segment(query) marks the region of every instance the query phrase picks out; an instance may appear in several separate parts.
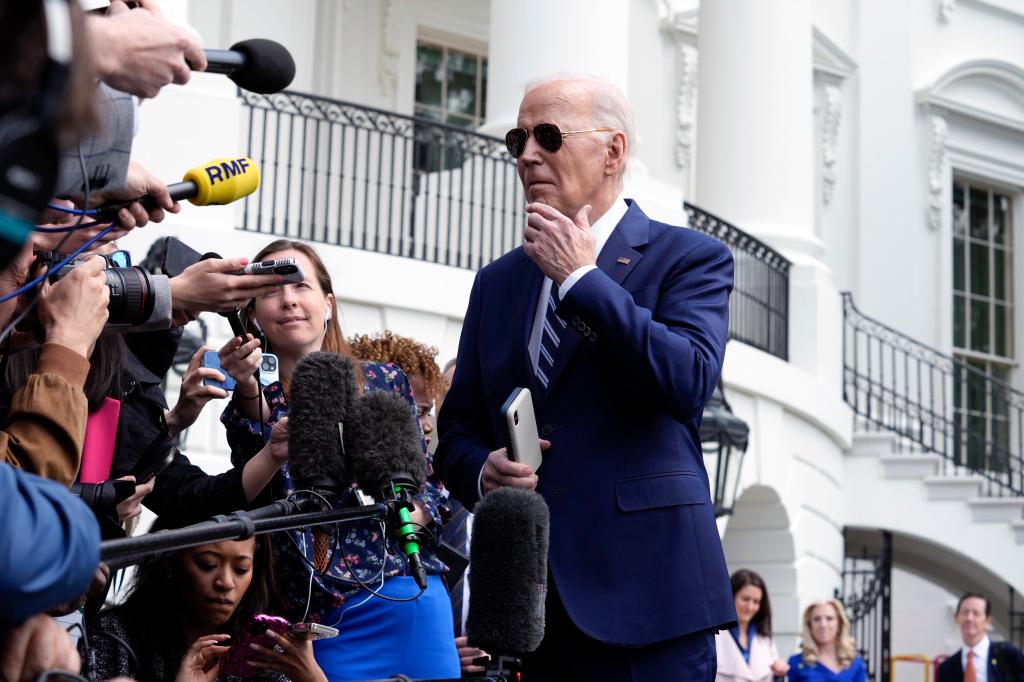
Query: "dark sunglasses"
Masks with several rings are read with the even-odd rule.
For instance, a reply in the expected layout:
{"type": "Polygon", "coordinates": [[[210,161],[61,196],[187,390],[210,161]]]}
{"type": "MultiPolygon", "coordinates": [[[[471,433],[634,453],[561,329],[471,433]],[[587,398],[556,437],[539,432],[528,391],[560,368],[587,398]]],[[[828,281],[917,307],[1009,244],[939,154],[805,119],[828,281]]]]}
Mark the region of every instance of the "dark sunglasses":
{"type": "Polygon", "coordinates": [[[561,147],[565,136],[583,133],[596,132],[615,132],[610,128],[597,128],[569,131],[561,131],[556,124],[548,123],[540,123],[533,127],[532,131],[522,128],[516,128],[509,130],[505,137],[505,142],[508,150],[512,157],[517,159],[523,154],[531,131],[538,145],[544,150],[551,153],[557,152],[561,147]]]}

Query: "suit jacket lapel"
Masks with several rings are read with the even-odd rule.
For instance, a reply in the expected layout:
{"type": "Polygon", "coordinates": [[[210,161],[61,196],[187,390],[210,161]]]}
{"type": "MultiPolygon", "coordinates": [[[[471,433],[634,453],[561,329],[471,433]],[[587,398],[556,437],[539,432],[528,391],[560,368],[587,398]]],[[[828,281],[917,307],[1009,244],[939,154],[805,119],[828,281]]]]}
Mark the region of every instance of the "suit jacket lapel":
{"type": "MultiPolygon", "coordinates": [[[[627,198],[628,210],[608,238],[597,259],[597,267],[608,276],[620,285],[642,258],[644,254],[638,249],[646,245],[649,235],[649,219],[632,200],[627,198]]],[[[563,330],[549,381],[548,394],[552,390],[583,338],[571,324],[563,330]]]]}
{"type": "Polygon", "coordinates": [[[523,261],[515,272],[515,281],[512,293],[514,303],[512,328],[518,332],[517,347],[513,349],[517,374],[526,379],[524,387],[530,388],[532,395],[538,395],[540,388],[529,354],[529,343],[541,288],[544,278],[543,274],[530,258],[522,253],[523,261]]]}

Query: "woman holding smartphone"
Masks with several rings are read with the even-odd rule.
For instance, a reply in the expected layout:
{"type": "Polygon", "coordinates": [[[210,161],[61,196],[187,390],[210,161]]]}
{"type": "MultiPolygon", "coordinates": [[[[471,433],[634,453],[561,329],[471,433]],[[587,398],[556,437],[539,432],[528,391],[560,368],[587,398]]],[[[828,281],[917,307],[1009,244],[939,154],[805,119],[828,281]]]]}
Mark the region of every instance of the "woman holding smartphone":
{"type": "MultiPolygon", "coordinates": [[[[275,562],[286,615],[292,620],[306,620],[339,627],[340,636],[314,642],[316,659],[331,680],[356,680],[388,677],[396,673],[425,678],[457,677],[459,673],[449,598],[439,576],[446,568],[427,546],[420,549],[428,577],[427,589],[420,595],[397,543],[382,532],[379,522],[359,521],[345,524],[332,552],[325,541],[321,546],[308,532],[290,531],[291,539],[278,542],[275,562]],[[391,599],[372,598],[359,583],[391,599]]],[[[238,382],[232,399],[222,416],[236,467],[262,448],[270,426],[287,416],[289,387],[295,367],[309,352],[324,351],[352,357],[338,322],[338,310],[330,277],[315,250],[301,242],[278,240],[265,247],[253,260],[294,257],[306,275],[304,282],[287,284],[253,300],[243,311],[243,321],[264,340],[248,334],[246,339],[235,338],[220,350],[221,368],[238,382]],[[261,388],[253,375],[262,360],[261,349],[277,355],[280,380],[261,388]]],[[[416,420],[415,401],[406,375],[395,364],[355,363],[357,384],[362,391],[384,390],[400,395],[409,403],[409,420],[416,420]]],[[[428,482],[415,497],[414,522],[423,527],[441,527],[441,507],[447,505],[438,487],[428,482]]],[[[296,490],[286,465],[271,483],[276,497],[283,497],[296,490]]],[[[351,487],[333,501],[335,507],[356,504],[351,487]]],[[[429,479],[433,472],[424,442],[423,449],[429,479]]]]}
{"type": "Polygon", "coordinates": [[[249,666],[261,671],[256,679],[299,682],[326,682],[326,678],[314,660],[311,641],[303,637],[267,632],[262,646],[240,636],[255,616],[268,610],[274,605],[272,559],[268,540],[264,535],[241,541],[228,541],[191,548],[141,566],[125,603],[100,612],[86,630],[88,637],[79,640],[84,676],[97,681],[126,676],[140,681],[211,682],[223,673],[226,679],[237,679],[225,662],[230,658],[244,658],[249,666]],[[244,649],[239,653],[232,653],[232,644],[244,649]]]}

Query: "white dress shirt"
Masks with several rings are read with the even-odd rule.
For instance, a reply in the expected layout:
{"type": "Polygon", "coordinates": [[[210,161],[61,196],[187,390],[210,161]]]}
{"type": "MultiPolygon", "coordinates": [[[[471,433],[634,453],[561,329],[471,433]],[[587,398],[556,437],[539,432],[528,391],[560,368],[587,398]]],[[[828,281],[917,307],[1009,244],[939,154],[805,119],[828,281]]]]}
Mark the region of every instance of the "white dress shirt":
{"type": "MultiPolygon", "coordinates": [[[[973,652],[977,682],[987,682],[988,662],[991,642],[987,635],[972,648],[973,652]]],[[[962,669],[966,671],[969,647],[964,646],[960,650],[962,669]]]]}
{"type": "MultiPolygon", "coordinates": [[[[620,194],[609,208],[591,227],[595,237],[595,261],[613,231],[628,209],[628,206],[620,194]]],[[[541,336],[547,307],[547,303],[553,281],[545,275],[541,289],[532,330],[528,345],[532,366],[536,370],[539,354],[541,336]]],[[[563,300],[573,285],[581,278],[591,270],[596,269],[596,265],[590,264],[581,267],[569,275],[559,287],[559,300],[563,300]]]]}

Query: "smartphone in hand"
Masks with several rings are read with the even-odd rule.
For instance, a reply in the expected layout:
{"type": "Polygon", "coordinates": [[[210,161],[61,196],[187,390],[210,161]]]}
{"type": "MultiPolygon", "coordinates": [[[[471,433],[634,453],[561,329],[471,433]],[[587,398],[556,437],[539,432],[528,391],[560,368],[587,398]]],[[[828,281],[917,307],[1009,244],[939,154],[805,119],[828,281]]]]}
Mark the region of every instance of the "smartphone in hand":
{"type": "Polygon", "coordinates": [[[234,391],[236,384],[235,380],[226,373],[221,367],[217,351],[205,351],[203,358],[203,366],[209,368],[219,371],[224,377],[223,382],[213,378],[203,378],[203,385],[217,387],[227,391],[234,391]]]}
{"type": "Polygon", "coordinates": [[[286,634],[291,626],[288,620],[280,617],[263,614],[256,614],[252,619],[230,643],[230,649],[226,655],[219,674],[222,678],[233,674],[247,679],[262,672],[250,665],[248,661],[261,661],[266,660],[261,654],[252,649],[250,644],[255,643],[261,646],[272,649],[275,643],[265,634],[269,630],[282,635],[286,634]]]}
{"type": "Polygon", "coordinates": [[[258,275],[269,274],[284,275],[284,283],[296,283],[304,281],[304,273],[300,265],[294,257],[287,257],[249,263],[241,270],[232,272],[232,274],[254,274],[258,275]]]}
{"type": "Polygon", "coordinates": [[[526,388],[514,388],[502,407],[502,411],[506,418],[509,437],[508,457],[513,461],[525,463],[535,472],[539,469],[543,461],[540,447],[535,415],[530,391],[526,388]]]}

